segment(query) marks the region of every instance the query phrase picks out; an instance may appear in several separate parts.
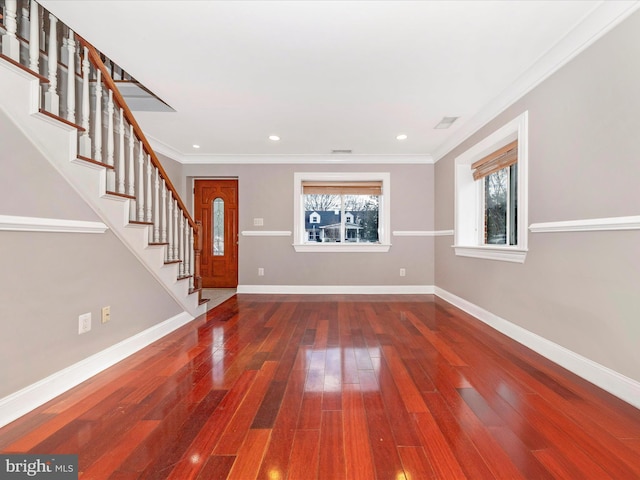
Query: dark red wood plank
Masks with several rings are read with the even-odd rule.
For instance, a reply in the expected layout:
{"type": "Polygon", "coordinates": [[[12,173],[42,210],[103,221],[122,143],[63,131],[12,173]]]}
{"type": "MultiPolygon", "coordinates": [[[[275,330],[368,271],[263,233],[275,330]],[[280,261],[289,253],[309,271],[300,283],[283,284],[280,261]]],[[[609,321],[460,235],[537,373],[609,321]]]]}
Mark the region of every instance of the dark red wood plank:
{"type": "Polygon", "coordinates": [[[319,451],[320,437],[320,429],[316,430],[296,430],[293,444],[291,454],[288,472],[288,478],[292,479],[316,479],[318,472],[319,451]]]}
{"type": "Polygon", "coordinates": [[[321,431],[319,446],[319,478],[323,478],[335,480],[346,479],[346,467],[344,455],[344,443],[342,413],[341,411],[326,411],[322,412],[321,431]]]}

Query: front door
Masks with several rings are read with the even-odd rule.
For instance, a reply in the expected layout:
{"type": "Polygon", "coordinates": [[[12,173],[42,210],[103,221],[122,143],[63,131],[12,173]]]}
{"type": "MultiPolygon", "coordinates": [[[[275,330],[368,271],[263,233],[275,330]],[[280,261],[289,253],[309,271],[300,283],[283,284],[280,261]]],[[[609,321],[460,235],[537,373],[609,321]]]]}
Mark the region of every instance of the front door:
{"type": "Polygon", "coordinates": [[[219,180],[195,180],[194,199],[194,205],[195,219],[202,221],[203,240],[201,258],[201,275],[203,288],[235,288],[238,284],[238,179],[221,179],[219,180]]]}

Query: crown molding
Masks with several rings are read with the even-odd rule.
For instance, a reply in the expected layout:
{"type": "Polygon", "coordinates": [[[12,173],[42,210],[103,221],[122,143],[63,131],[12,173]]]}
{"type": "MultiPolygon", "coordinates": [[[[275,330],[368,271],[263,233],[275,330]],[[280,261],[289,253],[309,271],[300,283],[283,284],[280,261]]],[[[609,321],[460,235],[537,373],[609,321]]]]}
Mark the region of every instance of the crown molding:
{"type": "Polygon", "coordinates": [[[640,1],[602,1],[557,43],[544,54],[504,91],[492,100],[474,116],[466,122],[433,153],[434,164],[438,161],[511,105],[528,93],[554,73],[640,8],[640,1]]]}
{"type": "Polygon", "coordinates": [[[230,164],[434,164],[432,155],[420,155],[364,154],[348,154],[344,155],[328,154],[284,154],[280,155],[246,154],[231,155],[215,154],[186,154],[150,136],[146,136],[155,151],[183,164],[195,165],[204,164],[217,164],[221,165],[230,164]]]}

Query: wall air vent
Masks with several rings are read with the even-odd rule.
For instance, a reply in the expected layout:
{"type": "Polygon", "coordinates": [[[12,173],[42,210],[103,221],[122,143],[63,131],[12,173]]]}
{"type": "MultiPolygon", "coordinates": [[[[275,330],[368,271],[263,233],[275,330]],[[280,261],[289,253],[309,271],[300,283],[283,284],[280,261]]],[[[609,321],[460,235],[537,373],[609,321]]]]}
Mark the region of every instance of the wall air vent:
{"type": "Polygon", "coordinates": [[[330,152],[333,154],[352,154],[352,150],[350,149],[334,149],[330,152]]]}

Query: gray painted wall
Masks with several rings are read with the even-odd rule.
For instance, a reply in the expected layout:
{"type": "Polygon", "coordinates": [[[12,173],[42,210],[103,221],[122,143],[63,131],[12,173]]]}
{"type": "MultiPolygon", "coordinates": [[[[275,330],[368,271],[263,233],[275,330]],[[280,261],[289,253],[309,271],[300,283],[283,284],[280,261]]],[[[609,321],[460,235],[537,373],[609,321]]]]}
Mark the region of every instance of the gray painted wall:
{"type": "MultiPolygon", "coordinates": [[[[177,304],[110,230],[103,234],[0,232],[0,398],[16,391],[182,312],[177,304]],[[92,312],[92,331],[78,336],[78,315],[92,312]],[[107,305],[111,307],[111,323],[100,324],[100,308],[107,305]]],[[[0,214],[94,221],[100,220],[59,174],[32,146],[0,111],[0,214]]]]}
{"type": "MultiPolygon", "coordinates": [[[[293,237],[239,237],[239,285],[384,285],[433,285],[433,237],[391,237],[392,247],[388,253],[296,253],[292,247],[293,237]],[[256,273],[259,267],[265,268],[265,275],[259,278],[256,273]],[[406,268],[406,277],[399,277],[399,268],[406,268]]],[[[237,177],[239,184],[239,230],[293,231],[293,192],[294,172],[313,171],[361,172],[391,172],[391,230],[433,230],[433,165],[310,165],[306,164],[246,165],[183,165],[183,171],[187,177],[237,177]],[[253,218],[264,218],[264,227],[253,227],[253,218]]],[[[191,195],[187,204],[192,205],[191,195]]]]}
{"type": "Polygon", "coordinates": [[[85,202],[81,201],[73,189],[41,155],[8,118],[4,111],[0,110],[0,200],[0,214],[5,215],[66,219],[71,220],[99,221],[98,216],[85,202]],[[24,178],[31,179],[34,188],[19,180],[24,178]]]}
{"type": "MultiPolygon", "coordinates": [[[[636,13],[439,161],[435,168],[436,229],[452,229],[454,224],[454,158],[524,111],[529,110],[529,223],[636,215],[640,214],[640,170],[638,133],[640,129],[640,14],[636,13]]],[[[454,256],[452,237],[437,238],[435,253],[435,273],[436,285],[522,327],[640,382],[640,231],[569,233],[529,233],[529,252],[524,265],[454,256]]]]}
{"type": "Polygon", "coordinates": [[[183,167],[181,163],[161,154],[156,154],[161,163],[170,180],[176,189],[180,197],[184,199],[186,196],[186,180],[183,174],[183,167]]]}

